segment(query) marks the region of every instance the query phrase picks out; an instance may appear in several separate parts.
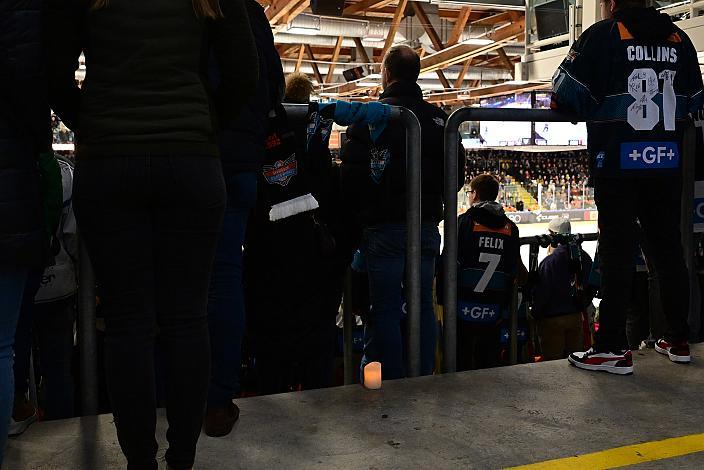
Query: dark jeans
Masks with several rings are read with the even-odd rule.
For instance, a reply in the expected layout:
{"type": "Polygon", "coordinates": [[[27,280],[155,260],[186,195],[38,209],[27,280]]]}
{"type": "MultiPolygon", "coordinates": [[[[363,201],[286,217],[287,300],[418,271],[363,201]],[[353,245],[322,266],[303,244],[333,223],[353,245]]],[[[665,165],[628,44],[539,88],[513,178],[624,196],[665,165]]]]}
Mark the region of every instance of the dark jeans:
{"type": "MultiPolygon", "coordinates": [[[[403,303],[402,288],[406,266],[406,225],[386,224],[365,228],[362,252],[366,259],[368,273],[371,310],[365,329],[364,350],[361,367],[370,362],[377,361],[382,363],[382,378],[387,379],[398,379],[406,376],[403,354],[401,326],[402,307],[403,303]]],[[[433,308],[432,292],[436,258],[439,254],[440,244],[440,236],[437,226],[424,223],[422,227],[421,241],[421,375],[429,375],[433,373],[437,335],[437,323],[433,308]]]]}
{"type": "Polygon", "coordinates": [[[71,371],[73,347],[75,312],[75,297],[39,304],[34,304],[34,298],[39,287],[41,271],[31,273],[26,287],[15,339],[15,397],[27,394],[30,374],[30,361],[33,341],[36,341],[34,349],[40,354],[34,358],[40,365],[45,415],[46,420],[70,418],[74,416],[73,376],[71,371]]]}
{"type": "Polygon", "coordinates": [[[106,326],[105,349],[106,377],[120,444],[127,458],[129,470],[157,469],[155,374],[155,345],[160,347],[166,390],[166,407],[169,426],[167,437],[170,446],[165,459],[174,470],[192,468],[205,407],[210,373],[210,352],[207,319],[207,300],[210,275],[226,202],[225,188],[220,160],[208,157],[132,156],[126,157],[79,159],[75,170],[74,209],[101,289],[102,311],[106,326]]]}
{"type": "Polygon", "coordinates": [[[596,179],[595,184],[595,197],[599,212],[599,251],[602,279],[600,313],[600,328],[596,336],[596,349],[615,351],[629,348],[626,336],[626,315],[631,295],[637,239],[636,218],[640,221],[644,242],[660,283],[662,302],[667,321],[666,339],[670,341],[686,340],[688,336],[687,320],[689,300],[689,281],[681,243],[680,218],[681,183],[674,178],[621,179],[596,179]]]}
{"type": "Polygon", "coordinates": [[[34,315],[34,299],[40,286],[42,275],[42,270],[35,270],[30,272],[23,294],[22,304],[18,320],[14,346],[15,356],[14,368],[15,394],[15,399],[27,393],[29,385],[34,315]]]}
{"type": "Polygon", "coordinates": [[[18,319],[22,302],[22,298],[28,275],[28,268],[15,268],[0,266],[0,466],[2,464],[14,398],[13,347],[18,319]]]}
{"type": "Polygon", "coordinates": [[[225,176],[228,197],[221,234],[216,253],[210,287],[208,306],[208,313],[210,333],[212,370],[208,398],[208,406],[217,408],[226,406],[240,391],[240,377],[242,358],[242,345],[245,323],[245,310],[242,280],[242,249],[249,215],[256,202],[257,192],[257,177],[255,172],[240,172],[225,176]]]}

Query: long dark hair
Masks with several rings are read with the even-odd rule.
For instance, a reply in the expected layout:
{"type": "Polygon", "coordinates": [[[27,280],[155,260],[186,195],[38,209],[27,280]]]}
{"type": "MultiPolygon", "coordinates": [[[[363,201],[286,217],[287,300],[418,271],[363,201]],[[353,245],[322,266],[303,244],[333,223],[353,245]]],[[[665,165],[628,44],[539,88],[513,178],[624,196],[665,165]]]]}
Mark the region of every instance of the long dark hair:
{"type": "MultiPolygon", "coordinates": [[[[222,12],[220,8],[219,0],[192,0],[194,10],[197,17],[204,18],[218,18],[223,16],[222,12]]],[[[91,10],[98,10],[107,7],[109,0],[88,0],[89,5],[91,10]]]]}

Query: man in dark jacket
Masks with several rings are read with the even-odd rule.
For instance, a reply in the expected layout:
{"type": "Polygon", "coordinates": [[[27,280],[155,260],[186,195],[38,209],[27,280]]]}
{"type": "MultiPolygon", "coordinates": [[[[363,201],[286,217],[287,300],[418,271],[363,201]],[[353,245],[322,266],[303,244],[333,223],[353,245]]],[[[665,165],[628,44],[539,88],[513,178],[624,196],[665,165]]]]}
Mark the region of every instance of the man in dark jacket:
{"type": "Polygon", "coordinates": [[[623,375],[633,373],[633,365],[625,334],[626,314],[634,267],[635,221],[640,220],[646,244],[655,247],[651,260],[659,276],[663,303],[666,307],[668,327],[664,337],[657,342],[657,350],[676,362],[690,362],[687,317],[689,298],[689,284],[680,237],[681,161],[682,139],[688,114],[696,112],[704,101],[704,89],[696,52],[690,39],[666,16],[646,6],[645,0],[606,0],[601,3],[603,20],[586,30],[572,48],[554,77],[555,104],[559,108],[578,113],[587,122],[589,137],[588,142],[600,227],[599,252],[602,264],[602,302],[600,306],[600,326],[593,349],[571,354],[568,361],[579,368],[623,375]]]}
{"type": "MultiPolygon", "coordinates": [[[[240,391],[240,376],[242,357],[242,347],[245,323],[245,308],[242,284],[242,251],[248,219],[257,199],[257,174],[261,170],[268,127],[268,116],[283,96],[284,77],[280,59],[275,47],[271,28],[262,8],[255,0],[245,0],[247,11],[259,58],[259,79],[255,92],[234,122],[223,122],[218,134],[218,138],[228,198],[221,235],[213,268],[208,306],[212,368],[204,430],[208,436],[217,437],[229,434],[239,416],[239,408],[231,401],[240,391]]],[[[213,60],[209,69],[210,80],[217,96],[222,84],[220,80],[221,76],[213,60]]]]}
{"type": "MultiPolygon", "coordinates": [[[[362,366],[373,361],[382,362],[384,379],[405,377],[400,326],[402,299],[402,284],[405,270],[406,238],[405,131],[399,123],[390,123],[388,127],[374,143],[367,127],[355,125],[349,127],[347,133],[348,140],[341,152],[343,162],[341,188],[345,206],[350,209],[363,228],[362,251],[367,261],[372,312],[365,329],[365,345],[362,366]]],[[[384,59],[382,70],[382,84],[385,90],[380,99],[383,103],[405,107],[413,111],[420,121],[422,133],[421,163],[422,167],[421,308],[421,370],[424,375],[433,373],[436,336],[436,324],[432,303],[432,285],[435,269],[435,260],[439,253],[440,238],[438,226],[443,214],[443,143],[444,127],[447,116],[442,110],[424,101],[421,89],[416,82],[420,72],[420,60],[415,51],[405,45],[391,48],[384,59]]],[[[461,167],[458,190],[463,183],[464,150],[460,148],[461,167]]]]}
{"type": "MultiPolygon", "coordinates": [[[[544,360],[564,359],[570,352],[578,350],[584,347],[583,313],[594,297],[594,292],[588,285],[588,278],[591,271],[592,261],[588,254],[579,246],[572,246],[568,243],[560,243],[555,247],[549,246],[548,255],[540,264],[537,273],[537,282],[533,295],[533,315],[536,319],[541,351],[544,360]]],[[[569,219],[557,218],[550,221],[549,230],[551,236],[566,237],[571,236],[571,224],[569,219]]]]}
{"type": "Polygon", "coordinates": [[[3,459],[3,453],[13,401],[13,371],[12,362],[15,331],[24,289],[30,270],[42,268],[46,254],[46,239],[43,221],[39,166],[39,154],[50,155],[50,119],[46,93],[46,83],[42,65],[42,2],[38,0],[17,0],[0,3],[0,87],[0,466],[3,459]]]}

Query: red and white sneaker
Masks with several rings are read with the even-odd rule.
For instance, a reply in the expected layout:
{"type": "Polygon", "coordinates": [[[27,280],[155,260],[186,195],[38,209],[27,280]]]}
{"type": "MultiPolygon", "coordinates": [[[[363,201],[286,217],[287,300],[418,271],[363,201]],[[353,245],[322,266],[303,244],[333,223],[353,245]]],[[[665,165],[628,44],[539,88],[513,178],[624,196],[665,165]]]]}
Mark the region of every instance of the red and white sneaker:
{"type": "Polygon", "coordinates": [[[659,353],[668,356],[671,361],[675,363],[687,364],[691,362],[691,360],[689,344],[685,341],[675,343],[671,343],[663,339],[659,339],[655,344],[655,350],[659,353]]]}
{"type": "Polygon", "coordinates": [[[576,367],[587,370],[596,371],[601,371],[621,375],[628,375],[633,373],[633,364],[631,351],[623,351],[619,353],[605,352],[598,352],[591,348],[585,352],[576,352],[569,355],[568,361],[576,367]]]}

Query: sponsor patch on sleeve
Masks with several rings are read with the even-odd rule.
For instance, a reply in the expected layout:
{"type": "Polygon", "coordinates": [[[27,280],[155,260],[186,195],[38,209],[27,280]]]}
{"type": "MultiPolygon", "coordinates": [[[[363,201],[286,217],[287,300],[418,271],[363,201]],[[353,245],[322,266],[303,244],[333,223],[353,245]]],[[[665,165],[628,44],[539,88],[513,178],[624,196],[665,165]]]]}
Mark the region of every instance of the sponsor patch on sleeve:
{"type": "Polygon", "coordinates": [[[621,165],[621,169],[628,170],[645,170],[668,169],[675,169],[679,167],[679,149],[677,143],[673,142],[631,142],[621,144],[621,153],[620,157],[621,165]]]}

